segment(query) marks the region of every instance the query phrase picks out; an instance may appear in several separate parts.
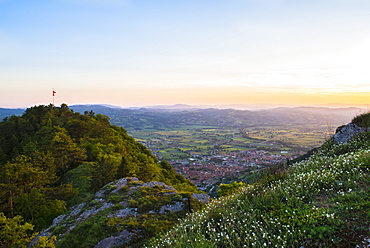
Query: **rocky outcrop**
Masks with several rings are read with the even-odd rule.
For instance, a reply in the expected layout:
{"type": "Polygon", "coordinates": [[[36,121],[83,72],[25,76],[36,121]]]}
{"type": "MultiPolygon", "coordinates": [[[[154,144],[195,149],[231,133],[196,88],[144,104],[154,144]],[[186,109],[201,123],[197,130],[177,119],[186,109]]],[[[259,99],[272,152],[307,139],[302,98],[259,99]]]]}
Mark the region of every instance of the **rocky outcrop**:
{"type": "Polygon", "coordinates": [[[334,142],[337,143],[346,143],[359,134],[364,132],[368,131],[368,128],[364,128],[352,123],[350,123],[348,124],[337,128],[336,132],[333,137],[334,142]]]}
{"type": "Polygon", "coordinates": [[[94,248],[105,248],[122,247],[124,244],[129,242],[134,235],[136,235],[137,232],[131,232],[125,229],[117,236],[113,236],[106,238],[102,240],[96,245],[95,244],[94,248]]]}
{"type": "Polygon", "coordinates": [[[195,200],[196,199],[201,202],[205,203],[209,203],[210,201],[210,196],[206,194],[203,194],[193,193],[192,196],[195,200]]]}
{"type": "Polygon", "coordinates": [[[61,244],[70,247],[83,244],[84,247],[106,248],[115,247],[130,246],[132,240],[136,241],[148,235],[146,229],[146,221],[151,229],[154,223],[148,220],[164,220],[169,223],[174,220],[174,215],[178,214],[176,220],[186,214],[192,208],[188,205],[195,201],[202,204],[210,201],[209,195],[203,194],[178,192],[176,189],[161,182],[142,182],[134,177],[130,178],[123,178],[105,185],[101,190],[99,190],[89,202],[82,203],[71,208],[69,212],[54,219],[53,224],[47,229],[41,232],[37,237],[57,235],[57,242],[65,242],[61,244]],[[93,226],[98,222],[102,223],[101,232],[98,231],[94,237],[89,237],[89,225],[93,226]],[[90,239],[88,245],[85,244],[83,239],[90,239]],[[77,236],[86,231],[86,236],[80,237],[77,236]],[[72,245],[68,242],[72,239],[76,240],[72,245]],[[172,216],[168,220],[166,216],[172,216]],[[100,236],[98,240],[96,236],[100,236]]]}
{"type": "Polygon", "coordinates": [[[166,205],[162,206],[159,212],[161,214],[163,214],[167,212],[176,212],[180,211],[184,209],[184,203],[180,202],[176,202],[175,204],[170,205],[166,205]]]}

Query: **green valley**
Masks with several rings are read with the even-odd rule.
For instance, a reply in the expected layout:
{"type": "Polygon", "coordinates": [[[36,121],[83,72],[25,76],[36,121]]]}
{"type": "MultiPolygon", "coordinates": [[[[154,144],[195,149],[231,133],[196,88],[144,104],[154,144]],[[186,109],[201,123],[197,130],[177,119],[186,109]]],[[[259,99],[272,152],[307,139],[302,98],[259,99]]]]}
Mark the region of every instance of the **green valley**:
{"type": "Polygon", "coordinates": [[[6,117],[0,124],[0,246],[5,247],[26,247],[32,241],[32,247],[97,247],[280,247],[367,247],[369,238],[369,150],[369,114],[359,115],[351,121],[360,132],[350,141],[336,142],[331,137],[336,126],[341,126],[339,134],[351,119],[348,115],[357,109],[330,110],[325,109],[277,109],[273,111],[248,111],[211,109],[179,111],[128,110],[107,108],[102,106],[85,106],[69,107],[64,104],[59,107],[42,105],[29,108],[22,114],[6,117]],[[200,189],[211,194],[212,199],[200,189]],[[128,126],[127,130],[117,125],[128,126]]]}
{"type": "Polygon", "coordinates": [[[222,192],[224,196],[208,205],[203,210],[190,215],[161,237],[154,240],[146,247],[174,247],[178,248],[195,247],[204,248],[233,247],[328,247],[347,248],[351,247],[362,248],[369,247],[370,243],[369,229],[370,223],[369,211],[370,207],[370,139],[369,126],[370,114],[365,114],[354,118],[351,124],[357,124],[356,129],[360,131],[354,136],[352,130],[345,134],[345,126],[341,128],[339,134],[346,135],[347,141],[338,143],[335,139],[331,139],[326,142],[310,157],[289,166],[279,165],[269,169],[253,184],[233,183],[228,186],[222,185],[224,189],[230,189],[222,192]]]}
{"type": "Polygon", "coordinates": [[[180,128],[158,131],[154,129],[149,129],[138,131],[130,131],[129,133],[153,151],[159,158],[175,160],[187,158],[197,154],[202,155],[219,154],[236,151],[243,151],[253,149],[264,149],[276,154],[283,152],[292,156],[300,155],[308,150],[321,145],[332,133],[328,131],[328,126],[324,125],[304,125],[298,126],[280,125],[275,126],[268,126],[248,127],[237,129],[228,129],[212,126],[187,126],[180,128]]]}
{"type": "Polygon", "coordinates": [[[111,118],[112,123],[123,126],[131,136],[147,147],[160,159],[168,160],[178,173],[182,174],[206,192],[214,194],[218,184],[235,180],[250,182],[255,172],[267,167],[289,161],[324,143],[335,131],[335,127],[349,122],[353,116],[361,110],[356,108],[345,108],[341,109],[300,107],[296,108],[280,108],[256,111],[228,109],[127,109],[111,108],[95,105],[79,105],[71,107],[79,112],[90,111],[102,112],[111,118]]]}

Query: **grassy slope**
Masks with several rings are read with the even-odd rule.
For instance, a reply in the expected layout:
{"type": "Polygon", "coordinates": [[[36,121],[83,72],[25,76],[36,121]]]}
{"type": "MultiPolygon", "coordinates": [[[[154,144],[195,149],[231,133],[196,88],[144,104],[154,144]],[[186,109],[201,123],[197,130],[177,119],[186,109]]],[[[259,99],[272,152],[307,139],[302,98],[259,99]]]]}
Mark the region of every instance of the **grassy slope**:
{"type": "Polygon", "coordinates": [[[370,238],[370,133],[363,133],[349,143],[337,145],[327,141],[310,159],[298,163],[269,175],[259,182],[244,188],[238,193],[215,201],[201,211],[190,215],[160,239],[154,240],[150,247],[294,247],[353,247],[363,244],[364,240],[370,238]]]}

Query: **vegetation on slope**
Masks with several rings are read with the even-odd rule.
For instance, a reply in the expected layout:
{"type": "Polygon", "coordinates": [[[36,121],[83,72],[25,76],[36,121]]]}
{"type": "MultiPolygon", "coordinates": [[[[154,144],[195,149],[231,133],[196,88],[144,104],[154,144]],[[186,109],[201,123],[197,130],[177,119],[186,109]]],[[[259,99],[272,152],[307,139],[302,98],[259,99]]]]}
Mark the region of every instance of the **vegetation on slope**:
{"type": "Polygon", "coordinates": [[[85,201],[96,191],[109,182],[124,177],[136,177],[144,182],[153,181],[163,182],[183,191],[197,192],[196,186],[174,171],[172,167],[165,161],[159,162],[148,149],[128,135],[122,127],[110,125],[108,117],[91,111],[84,114],[76,113],[69,109],[67,105],[63,104],[59,107],[50,106],[37,106],[27,109],[22,116],[12,116],[0,122],[0,210],[8,220],[19,215],[27,222],[33,225],[36,231],[48,226],[55,217],[63,213],[67,207],[85,201]]]}
{"type": "Polygon", "coordinates": [[[356,124],[361,127],[365,127],[369,128],[370,126],[370,113],[364,113],[366,114],[359,115],[354,118],[353,117],[352,123],[356,124]]]}
{"type": "MultiPolygon", "coordinates": [[[[308,159],[292,165],[288,168],[282,168],[273,174],[269,174],[257,183],[243,187],[239,192],[215,201],[199,212],[190,215],[177,226],[169,231],[162,237],[153,241],[149,247],[357,247],[369,247],[370,219],[370,132],[359,135],[350,142],[343,144],[334,144],[331,140],[326,143],[308,159]]],[[[360,123],[365,123],[370,114],[353,119],[365,119],[360,123]]]]}
{"type": "Polygon", "coordinates": [[[149,182],[145,183],[132,176],[131,178],[123,178],[106,185],[96,193],[93,199],[73,207],[68,213],[57,217],[52,226],[46,230],[43,230],[41,234],[46,236],[57,235],[58,239],[56,245],[57,248],[112,247],[141,247],[152,237],[164,231],[166,231],[181,219],[191,210],[198,210],[204,202],[197,200],[206,195],[202,194],[179,192],[172,187],[160,182],[149,182]]]}

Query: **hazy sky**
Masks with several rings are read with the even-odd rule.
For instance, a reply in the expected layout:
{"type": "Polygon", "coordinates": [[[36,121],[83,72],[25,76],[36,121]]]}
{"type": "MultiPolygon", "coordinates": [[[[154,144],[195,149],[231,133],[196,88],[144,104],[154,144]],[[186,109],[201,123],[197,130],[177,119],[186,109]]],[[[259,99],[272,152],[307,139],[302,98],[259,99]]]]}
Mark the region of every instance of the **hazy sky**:
{"type": "Polygon", "coordinates": [[[370,104],[370,0],[115,0],[0,0],[0,107],[26,107],[53,102],[52,89],[56,91],[55,104],[102,103],[127,107],[164,104],[235,104],[268,103],[305,105],[331,103],[370,104]]]}

